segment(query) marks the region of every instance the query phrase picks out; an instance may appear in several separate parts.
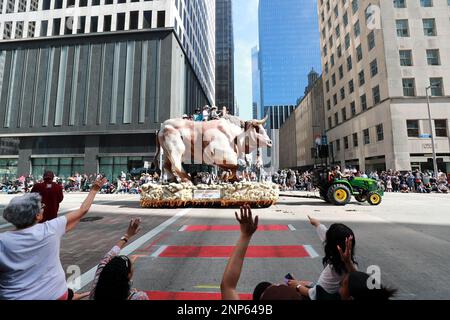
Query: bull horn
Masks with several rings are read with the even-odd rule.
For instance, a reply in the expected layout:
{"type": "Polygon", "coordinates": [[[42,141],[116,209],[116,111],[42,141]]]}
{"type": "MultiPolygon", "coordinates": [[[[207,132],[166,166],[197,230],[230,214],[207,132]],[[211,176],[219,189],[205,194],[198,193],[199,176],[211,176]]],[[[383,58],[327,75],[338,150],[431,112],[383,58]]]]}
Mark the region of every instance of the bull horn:
{"type": "Polygon", "coordinates": [[[267,121],[269,117],[268,113],[262,120],[254,120],[254,124],[259,125],[264,125],[267,121]]]}

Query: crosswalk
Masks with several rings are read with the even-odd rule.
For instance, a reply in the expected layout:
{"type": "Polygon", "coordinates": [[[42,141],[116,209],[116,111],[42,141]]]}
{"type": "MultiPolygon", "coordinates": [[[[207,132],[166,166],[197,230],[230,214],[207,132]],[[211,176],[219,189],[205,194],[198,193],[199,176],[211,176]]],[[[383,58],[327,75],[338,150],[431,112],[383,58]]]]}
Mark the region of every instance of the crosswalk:
{"type": "MultiPolygon", "coordinates": [[[[174,261],[175,264],[184,259],[188,259],[191,261],[200,261],[220,259],[224,260],[224,267],[226,261],[232,253],[234,245],[205,245],[201,241],[201,245],[188,243],[178,244],[173,244],[173,236],[177,234],[181,236],[186,235],[186,239],[191,239],[188,234],[195,234],[199,236],[206,236],[219,239],[229,239],[226,237],[218,237],[217,235],[228,233],[235,240],[240,232],[240,225],[232,225],[219,224],[215,225],[181,225],[171,232],[171,236],[166,234],[159,239],[144,247],[136,253],[136,258],[145,257],[151,258],[153,262],[158,261],[162,264],[164,260],[174,261]]],[[[296,245],[250,245],[247,250],[246,259],[256,260],[261,259],[313,259],[319,256],[313,247],[308,244],[296,245]]],[[[220,293],[219,282],[213,287],[208,287],[213,292],[197,291],[146,291],[151,300],[218,300],[221,298],[220,293]]],[[[283,239],[287,236],[283,233],[297,232],[296,228],[290,224],[268,224],[258,226],[258,232],[271,232],[275,233],[283,239]]],[[[240,293],[241,300],[251,300],[252,294],[248,292],[240,293]]]]}

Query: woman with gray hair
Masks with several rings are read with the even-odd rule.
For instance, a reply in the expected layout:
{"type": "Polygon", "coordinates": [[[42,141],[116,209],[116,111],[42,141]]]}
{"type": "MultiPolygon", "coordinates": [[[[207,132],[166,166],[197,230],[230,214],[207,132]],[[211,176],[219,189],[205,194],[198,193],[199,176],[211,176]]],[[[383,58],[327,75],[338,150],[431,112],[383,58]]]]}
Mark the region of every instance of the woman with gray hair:
{"type": "Polygon", "coordinates": [[[14,300],[18,299],[25,300],[64,300],[68,298],[68,289],[63,268],[59,256],[61,239],[64,234],[74,228],[79,222],[81,218],[87,214],[97,193],[106,182],[105,178],[100,178],[93,183],[91,190],[79,209],[57,218],[43,223],[39,223],[43,218],[43,207],[40,195],[33,193],[13,198],[3,212],[3,217],[17,228],[0,234],[0,300],[14,300]]]}

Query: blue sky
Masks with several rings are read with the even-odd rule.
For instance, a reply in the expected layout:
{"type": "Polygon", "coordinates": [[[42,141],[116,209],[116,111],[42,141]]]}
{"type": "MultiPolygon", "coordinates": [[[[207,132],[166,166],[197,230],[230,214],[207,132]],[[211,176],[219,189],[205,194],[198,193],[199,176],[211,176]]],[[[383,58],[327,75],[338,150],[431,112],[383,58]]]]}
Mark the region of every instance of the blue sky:
{"type": "MultiPolygon", "coordinates": [[[[235,93],[240,112],[240,117],[246,120],[251,118],[252,114],[252,81],[251,58],[251,49],[258,44],[258,4],[259,0],[233,0],[233,20],[235,48],[235,93]]],[[[313,12],[308,13],[304,12],[301,14],[312,14],[317,15],[317,11],[315,10],[315,6],[305,6],[305,9],[310,10],[314,8],[313,12]]],[[[300,1],[312,1],[317,2],[314,0],[297,0],[300,1]]],[[[315,29],[319,26],[313,26],[315,29]]]]}
{"type": "Polygon", "coordinates": [[[240,117],[245,120],[251,119],[252,115],[251,104],[252,106],[252,81],[251,58],[251,49],[258,44],[258,0],[233,0],[233,19],[235,50],[235,94],[240,110],[240,117]]]}

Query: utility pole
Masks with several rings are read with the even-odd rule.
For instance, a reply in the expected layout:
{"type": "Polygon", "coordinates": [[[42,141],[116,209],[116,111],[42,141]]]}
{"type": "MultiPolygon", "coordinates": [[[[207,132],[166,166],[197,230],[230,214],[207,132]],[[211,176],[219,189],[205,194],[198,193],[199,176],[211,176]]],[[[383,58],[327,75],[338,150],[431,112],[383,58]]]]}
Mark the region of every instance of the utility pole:
{"type": "Polygon", "coordinates": [[[430,98],[428,92],[432,87],[431,85],[427,87],[426,88],[427,106],[428,108],[429,122],[431,134],[432,146],[433,158],[434,174],[434,178],[438,179],[437,178],[438,170],[436,153],[435,144],[434,129],[431,112],[430,103],[430,98]]]}

